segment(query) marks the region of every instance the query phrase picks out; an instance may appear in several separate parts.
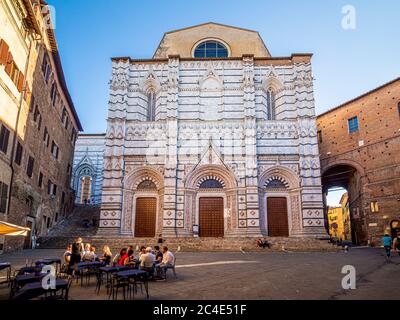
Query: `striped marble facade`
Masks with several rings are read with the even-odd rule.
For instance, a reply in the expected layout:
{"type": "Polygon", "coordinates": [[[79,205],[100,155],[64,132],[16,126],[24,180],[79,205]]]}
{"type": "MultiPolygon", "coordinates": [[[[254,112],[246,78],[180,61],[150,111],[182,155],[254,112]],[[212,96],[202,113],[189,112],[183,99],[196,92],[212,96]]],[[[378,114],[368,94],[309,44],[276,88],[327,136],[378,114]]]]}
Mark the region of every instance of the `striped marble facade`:
{"type": "Polygon", "coordinates": [[[203,59],[170,55],[166,58],[135,60],[128,58],[113,58],[105,155],[100,234],[118,234],[134,236],[135,214],[135,202],[138,197],[149,195],[157,198],[157,235],[185,237],[197,236],[199,197],[216,195],[224,198],[225,237],[268,235],[267,197],[286,197],[288,206],[289,235],[295,237],[318,237],[326,235],[324,220],[312,77],[311,54],[296,54],[289,57],[275,58],[269,56],[259,57],[249,54],[243,54],[239,57],[203,59]],[[222,189],[200,190],[199,185],[211,176],[221,183],[222,189]],[[149,91],[155,92],[155,121],[147,121],[149,91]],[[137,190],[138,182],[146,179],[154,181],[157,189],[147,191],[137,190]],[[270,94],[273,94],[274,120],[271,119],[271,109],[270,94]]]}

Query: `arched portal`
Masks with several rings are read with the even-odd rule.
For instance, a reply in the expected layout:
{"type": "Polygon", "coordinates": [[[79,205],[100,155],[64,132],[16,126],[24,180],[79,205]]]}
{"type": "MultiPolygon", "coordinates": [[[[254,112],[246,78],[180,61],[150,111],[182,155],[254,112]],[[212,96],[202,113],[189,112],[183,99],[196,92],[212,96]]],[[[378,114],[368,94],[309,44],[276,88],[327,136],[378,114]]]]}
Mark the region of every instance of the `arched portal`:
{"type": "Polygon", "coordinates": [[[362,185],[363,169],[356,163],[346,162],[338,162],[325,167],[322,173],[322,182],[324,198],[324,209],[326,224],[328,231],[331,236],[339,241],[348,241],[357,244],[363,244],[368,242],[366,231],[364,210],[363,209],[362,185]]]}
{"type": "Polygon", "coordinates": [[[76,168],[74,174],[73,188],[76,192],[76,203],[83,204],[91,203],[93,199],[93,194],[95,191],[96,176],[95,172],[95,168],[90,164],[84,163],[76,168]]]}
{"type": "Polygon", "coordinates": [[[121,233],[140,238],[154,238],[162,228],[162,222],[161,207],[163,200],[163,176],[155,169],[151,167],[139,167],[128,174],[124,181],[124,197],[122,214],[121,233]]]}
{"type": "Polygon", "coordinates": [[[83,176],[82,178],[81,176],[80,189],[80,202],[85,204],[90,203],[91,199],[92,191],[92,177],[90,176],[83,176]]]}
{"type": "Polygon", "coordinates": [[[197,168],[188,175],[185,182],[185,195],[187,206],[187,211],[186,219],[189,224],[189,229],[193,232],[194,236],[219,238],[227,235],[237,228],[237,182],[233,173],[227,167],[220,165],[204,165],[197,168]]]}
{"type": "Polygon", "coordinates": [[[260,174],[260,180],[259,178],[260,200],[261,224],[263,233],[271,237],[289,237],[301,235],[302,229],[301,196],[299,189],[300,183],[298,176],[288,168],[281,166],[276,166],[260,174]]]}

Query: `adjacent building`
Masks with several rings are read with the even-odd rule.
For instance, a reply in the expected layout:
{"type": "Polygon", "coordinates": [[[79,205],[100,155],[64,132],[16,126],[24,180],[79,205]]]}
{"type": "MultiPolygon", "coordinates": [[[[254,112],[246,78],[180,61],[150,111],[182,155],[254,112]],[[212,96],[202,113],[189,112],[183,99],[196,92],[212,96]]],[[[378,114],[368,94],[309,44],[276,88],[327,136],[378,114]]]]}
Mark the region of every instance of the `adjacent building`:
{"type": "Polygon", "coordinates": [[[104,165],[103,163],[105,147],[105,134],[80,134],[76,143],[71,186],[75,193],[75,204],[83,204],[100,205],[101,201],[103,178],[103,171],[104,165]]]}
{"type": "Polygon", "coordinates": [[[131,237],[152,238],[161,233],[164,237],[257,237],[264,235],[275,237],[326,237],[314,101],[311,54],[295,54],[285,57],[272,57],[258,32],[214,23],[209,23],[166,33],[152,59],[113,58],[109,108],[105,141],[104,174],[99,235],[119,235],[131,237]]]}
{"type": "Polygon", "coordinates": [[[50,22],[49,11],[44,1],[19,0],[5,0],[0,2],[0,186],[1,193],[0,219],[7,222],[31,228],[31,234],[25,238],[0,238],[0,250],[5,251],[31,246],[31,235],[42,236],[70,211],[73,201],[70,185],[74,147],[78,132],[82,129],[65,81],[53,29],[50,22]]]}
{"type": "Polygon", "coordinates": [[[322,170],[323,193],[334,187],[344,187],[348,192],[353,242],[359,244],[381,244],[381,237],[387,230],[394,235],[400,224],[400,78],[396,79],[320,115],[317,120],[322,170]]]}
{"type": "Polygon", "coordinates": [[[350,213],[348,203],[348,193],[344,193],[340,200],[340,206],[336,207],[328,207],[328,218],[329,232],[330,236],[335,238],[340,241],[351,241],[352,237],[351,232],[351,224],[350,213]]]}

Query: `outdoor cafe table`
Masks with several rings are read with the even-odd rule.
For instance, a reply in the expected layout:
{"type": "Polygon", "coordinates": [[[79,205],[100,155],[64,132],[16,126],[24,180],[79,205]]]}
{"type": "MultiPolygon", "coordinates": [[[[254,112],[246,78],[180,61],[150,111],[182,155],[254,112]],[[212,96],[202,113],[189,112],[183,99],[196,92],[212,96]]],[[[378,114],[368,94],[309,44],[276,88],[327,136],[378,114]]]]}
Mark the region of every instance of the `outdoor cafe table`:
{"type": "Polygon", "coordinates": [[[70,268],[74,270],[79,271],[86,269],[93,268],[99,268],[103,266],[104,264],[103,262],[99,261],[96,261],[92,262],[81,262],[73,266],[70,266],[70,268]]]}
{"type": "Polygon", "coordinates": [[[51,265],[56,264],[56,273],[57,275],[61,267],[61,259],[56,258],[54,259],[45,259],[37,260],[35,263],[36,266],[51,265]]]}
{"type": "MultiPolygon", "coordinates": [[[[99,269],[100,267],[104,266],[104,262],[99,261],[95,261],[93,262],[81,262],[77,264],[74,266],[70,266],[70,268],[80,273],[81,285],[82,287],[83,285],[83,279],[82,272],[85,270],[95,269],[99,269]]],[[[77,280],[78,282],[78,277],[77,280]]]]}
{"type": "Polygon", "coordinates": [[[144,285],[145,287],[147,298],[148,299],[149,299],[148,286],[147,276],[147,272],[142,270],[132,269],[128,270],[127,270],[119,272],[115,274],[116,277],[121,279],[135,279],[135,280],[139,278],[139,279],[143,280],[144,285]]]}
{"type": "Polygon", "coordinates": [[[17,285],[18,288],[20,288],[26,285],[27,284],[37,282],[41,283],[41,280],[47,275],[44,273],[42,273],[38,275],[34,274],[30,274],[18,275],[15,277],[15,281],[17,285]]]}
{"type": "Polygon", "coordinates": [[[22,267],[22,268],[18,270],[18,275],[31,274],[36,273],[40,273],[42,269],[40,266],[25,266],[27,267],[22,267]]]}
{"type": "Polygon", "coordinates": [[[44,289],[41,282],[29,283],[22,287],[18,292],[12,299],[15,300],[27,300],[36,298],[41,296],[47,293],[54,293],[60,290],[66,289],[68,286],[68,281],[67,281],[63,279],[57,279],[56,282],[56,289],[50,289],[48,290],[44,289]]]}

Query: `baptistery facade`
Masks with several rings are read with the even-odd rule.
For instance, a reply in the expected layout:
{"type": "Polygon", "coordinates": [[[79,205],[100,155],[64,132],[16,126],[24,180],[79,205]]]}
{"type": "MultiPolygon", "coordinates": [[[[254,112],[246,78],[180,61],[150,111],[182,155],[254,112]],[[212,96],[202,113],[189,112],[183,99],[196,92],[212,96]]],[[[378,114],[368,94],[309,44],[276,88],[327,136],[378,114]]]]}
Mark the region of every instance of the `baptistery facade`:
{"type": "Polygon", "coordinates": [[[214,23],[209,23],[166,33],[152,59],[112,58],[108,126],[106,135],[101,217],[99,235],[123,235],[142,238],[165,237],[257,237],[261,235],[275,237],[321,237],[326,235],[324,220],[316,123],[315,119],[311,54],[294,54],[289,57],[272,57],[258,32],[214,23]]]}

